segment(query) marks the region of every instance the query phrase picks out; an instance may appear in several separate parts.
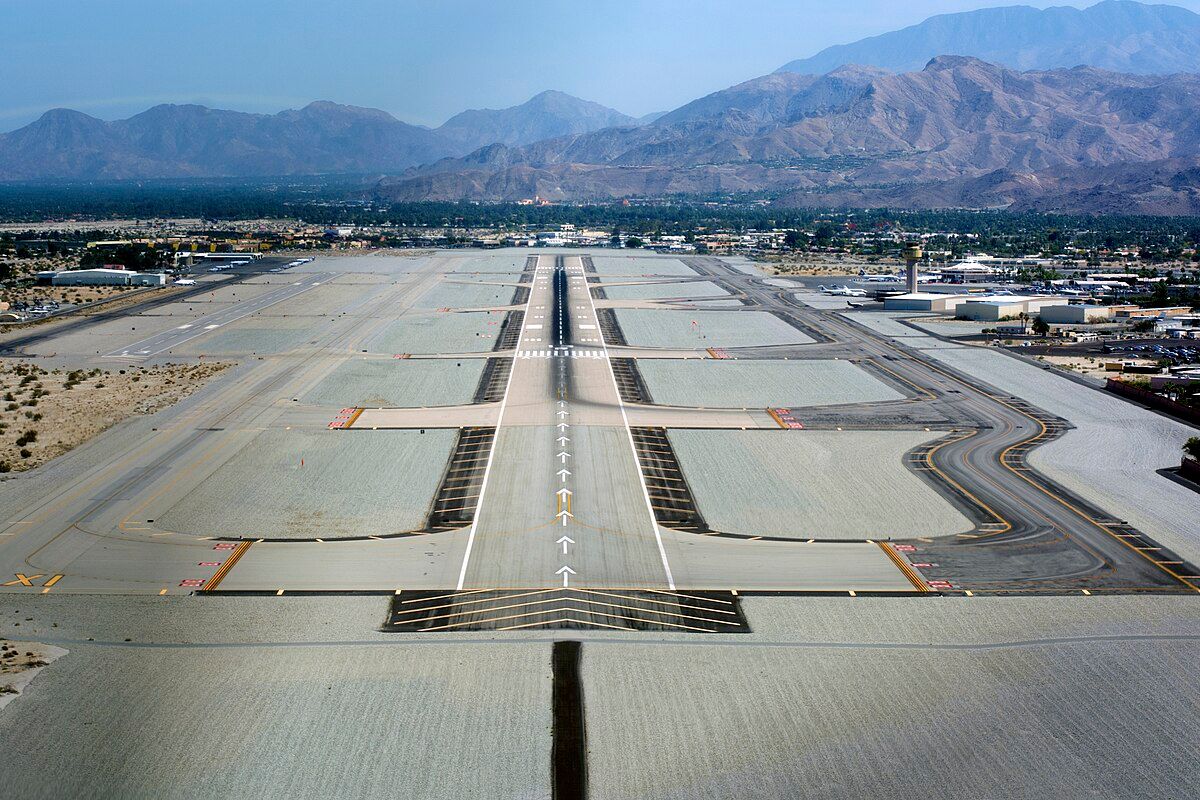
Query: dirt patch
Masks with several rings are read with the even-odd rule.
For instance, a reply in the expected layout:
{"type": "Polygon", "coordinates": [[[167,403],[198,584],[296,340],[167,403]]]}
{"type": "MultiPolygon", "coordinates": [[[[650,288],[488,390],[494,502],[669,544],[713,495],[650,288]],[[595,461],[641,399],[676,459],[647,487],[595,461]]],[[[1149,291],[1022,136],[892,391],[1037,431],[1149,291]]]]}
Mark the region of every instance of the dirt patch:
{"type": "Polygon", "coordinates": [[[56,369],[48,371],[31,362],[15,361],[0,365],[0,475],[28,470],[70,450],[131,415],[152,413],[180,401],[229,365],[224,363],[210,363],[127,368],[113,371],[56,369]]]}
{"type": "Polygon", "coordinates": [[[775,275],[849,277],[864,272],[868,274],[891,274],[903,268],[903,263],[882,259],[872,261],[849,255],[817,254],[793,254],[785,256],[762,256],[754,259],[760,267],[775,275]]]}
{"type": "Polygon", "coordinates": [[[1037,356],[1037,359],[1050,364],[1056,367],[1090,377],[1100,379],[1118,376],[1120,372],[1106,370],[1104,365],[1109,362],[1126,361],[1138,364],[1150,364],[1154,362],[1143,359],[1123,359],[1112,356],[1105,357],[1101,356],[1096,357],[1083,355],[1061,356],[1047,355],[1049,356],[1037,356]]]}
{"type": "Polygon", "coordinates": [[[68,652],[58,647],[36,643],[21,643],[0,639],[0,710],[22,692],[39,672],[53,661],[68,652]]]}

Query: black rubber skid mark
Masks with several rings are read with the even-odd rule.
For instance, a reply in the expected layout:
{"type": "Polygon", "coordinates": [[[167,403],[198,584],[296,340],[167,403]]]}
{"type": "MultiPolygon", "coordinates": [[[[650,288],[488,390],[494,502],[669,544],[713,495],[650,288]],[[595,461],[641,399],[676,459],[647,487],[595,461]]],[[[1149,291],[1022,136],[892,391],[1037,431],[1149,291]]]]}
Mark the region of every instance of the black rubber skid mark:
{"type": "Polygon", "coordinates": [[[551,758],[552,780],[552,797],[556,800],[583,800],[587,795],[586,735],[583,691],[580,668],[582,645],[580,641],[557,641],[552,646],[552,754],[551,758]]]}

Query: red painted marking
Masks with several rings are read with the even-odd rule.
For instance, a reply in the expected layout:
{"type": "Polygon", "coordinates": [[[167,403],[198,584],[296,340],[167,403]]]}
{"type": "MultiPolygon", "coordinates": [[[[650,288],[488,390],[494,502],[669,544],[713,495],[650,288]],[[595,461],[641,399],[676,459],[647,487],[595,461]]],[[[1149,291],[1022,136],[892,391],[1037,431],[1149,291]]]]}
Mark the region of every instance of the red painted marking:
{"type": "Polygon", "coordinates": [[[205,581],[202,579],[183,579],[178,586],[192,588],[203,586],[205,581]]]}
{"type": "Polygon", "coordinates": [[[893,545],[893,548],[898,551],[905,552],[912,552],[916,550],[916,547],[912,545],[901,544],[899,545],[893,545]]]}
{"type": "Polygon", "coordinates": [[[199,562],[197,566],[206,567],[214,567],[219,566],[221,562],[199,562]]]}
{"type": "Polygon", "coordinates": [[[777,419],[788,429],[803,429],[804,427],[802,423],[792,415],[791,409],[785,408],[774,408],[772,410],[777,419]]]}
{"type": "Polygon", "coordinates": [[[217,543],[213,548],[215,550],[230,550],[236,548],[236,543],[230,542],[217,543]]]}

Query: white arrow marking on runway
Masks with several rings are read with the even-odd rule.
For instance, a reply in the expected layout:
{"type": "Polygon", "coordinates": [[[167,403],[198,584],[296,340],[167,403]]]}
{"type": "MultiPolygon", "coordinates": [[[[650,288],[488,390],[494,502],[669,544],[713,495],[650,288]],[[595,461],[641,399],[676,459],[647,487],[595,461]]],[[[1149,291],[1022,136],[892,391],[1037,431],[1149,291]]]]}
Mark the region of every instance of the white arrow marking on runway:
{"type": "Polygon", "coordinates": [[[556,456],[560,458],[561,463],[565,465],[567,458],[571,456],[567,451],[562,451],[556,456]]]}
{"type": "Polygon", "coordinates": [[[561,436],[556,440],[561,446],[565,446],[565,442],[566,443],[572,440],[565,436],[561,436]]]}
{"type": "Polygon", "coordinates": [[[570,427],[569,424],[568,424],[564,422],[560,422],[557,427],[562,431],[565,430],[570,427]]]}
{"type": "Polygon", "coordinates": [[[569,584],[569,575],[578,574],[568,566],[565,565],[554,573],[563,575],[563,587],[566,588],[569,584]]]}
{"type": "Polygon", "coordinates": [[[564,487],[559,489],[555,494],[559,496],[560,498],[564,498],[573,494],[572,491],[564,487]]]}
{"type": "Polygon", "coordinates": [[[562,545],[562,550],[563,554],[567,554],[569,544],[575,544],[574,540],[565,535],[564,535],[555,542],[562,545]]]}
{"type": "Polygon", "coordinates": [[[565,482],[567,476],[573,474],[564,468],[559,470],[557,474],[559,475],[562,482],[565,482]]]}
{"type": "Polygon", "coordinates": [[[569,412],[568,412],[564,410],[558,410],[557,414],[560,418],[569,415],[569,412]]]}
{"type": "Polygon", "coordinates": [[[558,404],[559,408],[565,407],[565,401],[559,399],[558,404]]]}
{"type": "Polygon", "coordinates": [[[562,526],[566,527],[568,518],[573,518],[573,514],[565,509],[556,514],[556,518],[562,518],[562,526]]]}

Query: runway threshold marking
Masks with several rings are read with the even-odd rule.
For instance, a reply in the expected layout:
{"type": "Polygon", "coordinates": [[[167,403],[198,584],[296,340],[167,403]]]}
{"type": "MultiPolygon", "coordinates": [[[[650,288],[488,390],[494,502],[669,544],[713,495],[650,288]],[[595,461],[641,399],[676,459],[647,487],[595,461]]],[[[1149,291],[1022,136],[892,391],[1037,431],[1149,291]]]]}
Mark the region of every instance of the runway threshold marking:
{"type": "Polygon", "coordinates": [[[237,562],[254,543],[250,541],[244,541],[239,543],[235,546],[226,560],[213,576],[201,587],[199,591],[204,592],[215,591],[237,562]]]}
{"type": "Polygon", "coordinates": [[[876,542],[880,548],[914,586],[920,593],[929,593],[931,589],[912,566],[888,543],[884,542],[876,542]]]}

